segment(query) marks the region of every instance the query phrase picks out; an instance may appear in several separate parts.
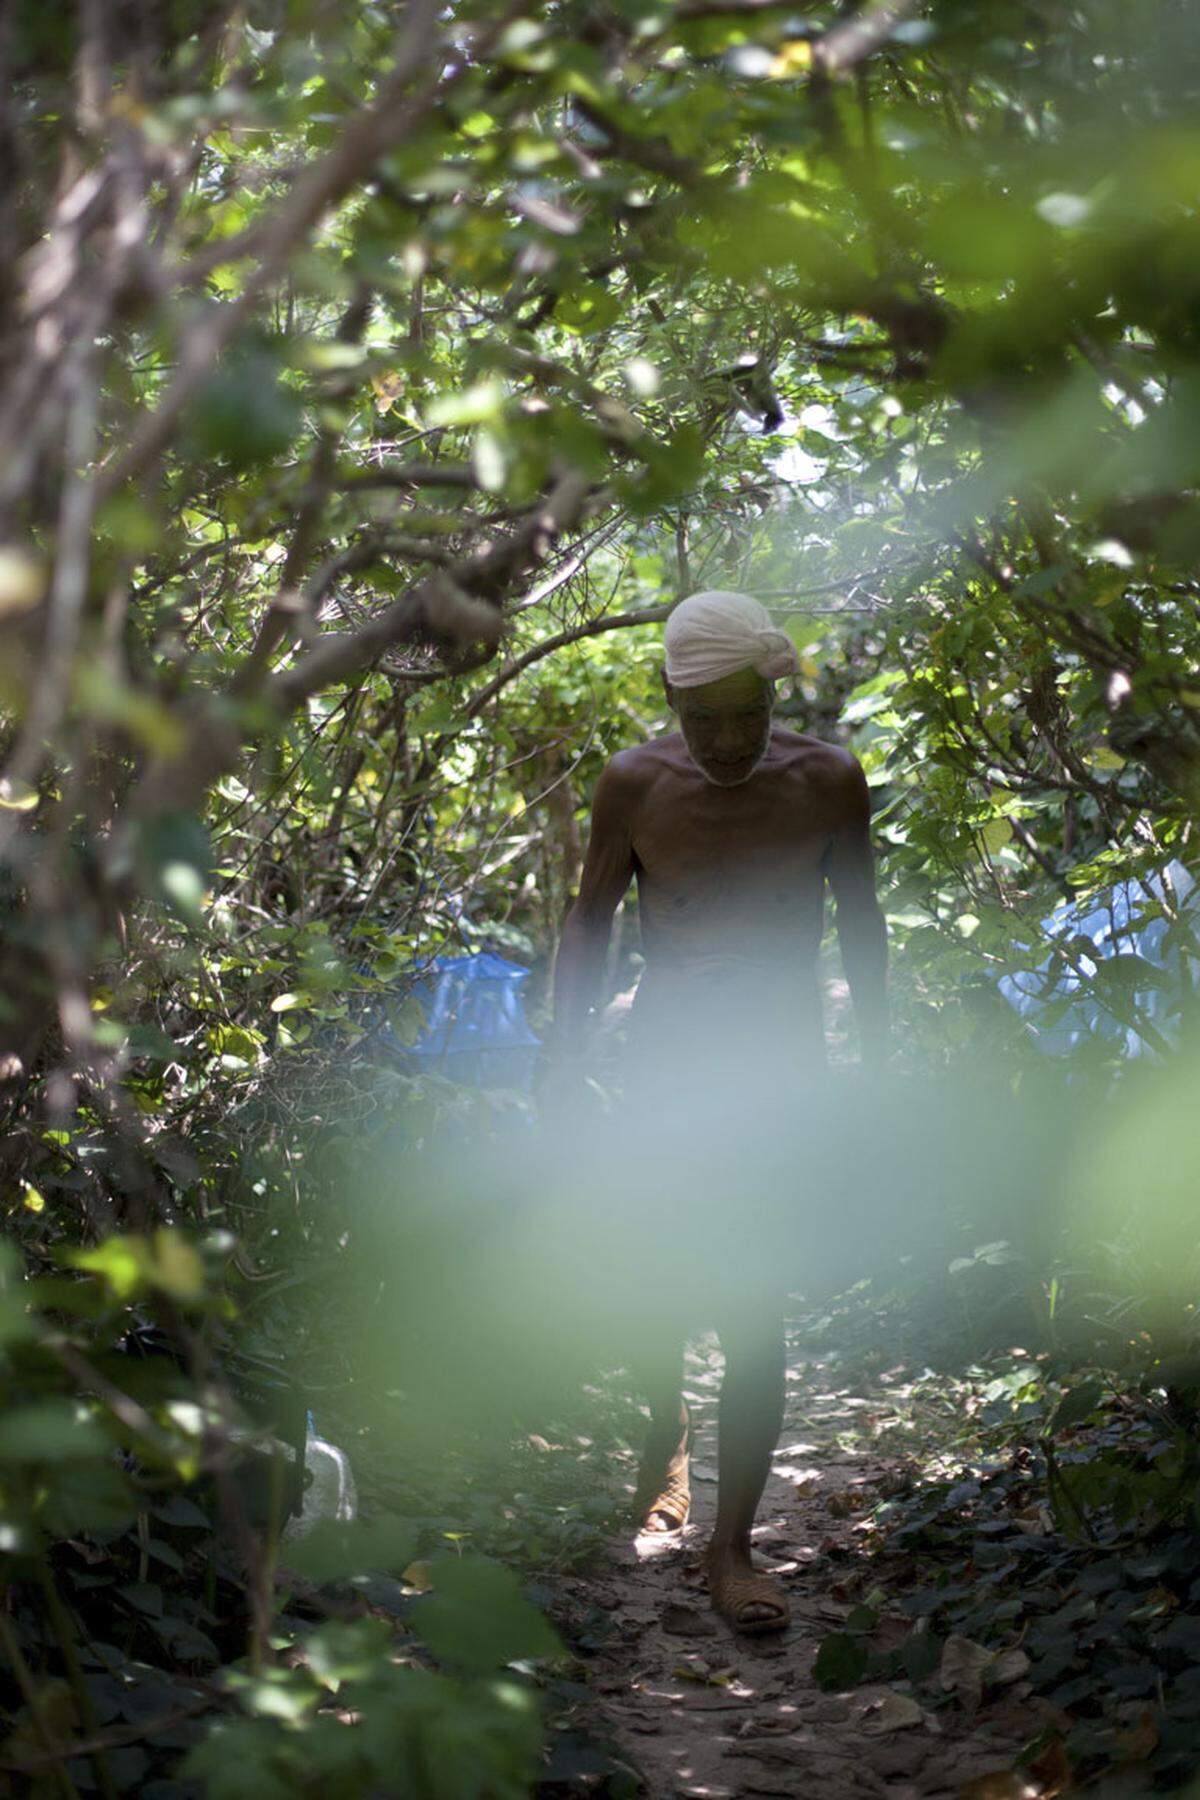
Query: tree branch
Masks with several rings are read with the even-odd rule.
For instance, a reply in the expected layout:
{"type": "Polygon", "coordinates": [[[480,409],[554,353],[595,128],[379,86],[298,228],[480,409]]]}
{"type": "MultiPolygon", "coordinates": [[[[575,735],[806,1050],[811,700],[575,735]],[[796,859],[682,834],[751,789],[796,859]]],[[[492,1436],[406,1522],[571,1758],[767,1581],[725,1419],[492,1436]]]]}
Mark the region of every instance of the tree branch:
{"type": "Polygon", "coordinates": [[[396,643],[423,635],[464,647],[481,642],[493,654],[504,623],[499,599],[509,582],[544,558],[551,544],[603,496],[580,473],[569,470],[512,535],[425,578],[355,632],[322,637],[301,661],[261,685],[254,722],[230,705],[231,693],[192,710],[183,751],[151,766],[134,792],[110,843],[109,862],[116,868],[127,854],[128,836],[137,818],[190,807],[218,777],[235,766],[243,744],[272,718],[285,718],[320,690],[364,671],[396,643]]]}
{"type": "Polygon", "coordinates": [[[856,14],[834,26],[814,42],[812,48],[813,68],[828,76],[844,75],[872,55],[886,43],[900,23],[917,8],[917,0],[876,0],[856,14]]]}
{"type": "MultiPolygon", "coordinates": [[[[297,616],[314,620],[316,601],[308,592],[300,589],[301,575],[312,554],[321,517],[331,489],[341,429],[326,421],[318,427],[306,490],[302,498],[283,567],[278,590],[262,620],[254,645],[238,684],[241,691],[250,691],[269,667],[271,655],[297,616]]],[[[336,333],[337,341],[351,344],[359,341],[369,319],[374,296],[369,289],[361,288],[345,312],[336,333]]],[[[342,383],[342,393],[349,384],[342,383]]]]}
{"type": "Polygon", "coordinates": [[[559,649],[571,644],[606,632],[663,622],[676,603],[672,601],[655,607],[601,617],[578,626],[567,628],[539,642],[504,666],[470,701],[464,712],[464,719],[474,718],[507,685],[529,667],[559,649]]]}
{"type": "MultiPolygon", "coordinates": [[[[333,151],[300,173],[290,194],[260,231],[258,264],[247,272],[237,300],[213,307],[185,336],[178,370],[155,410],[143,418],[125,452],[101,470],[95,482],[99,501],[110,497],[166,448],[182,412],[252,311],[264,291],[280,276],[297,245],[314,229],[331,206],[370,171],[376,162],[424,123],[473,64],[458,56],[441,79],[414,96],[404,97],[413,79],[439,60],[434,53],[441,10],[437,0],[412,0],[396,48],[395,65],[372,106],[347,122],[333,151]]],[[[507,11],[491,25],[479,47],[484,51],[507,22],[507,11]]]]}
{"type": "Polygon", "coordinates": [[[448,487],[463,489],[479,489],[481,484],[469,465],[452,463],[440,464],[401,463],[395,465],[378,467],[344,477],[339,484],[343,491],[379,488],[448,487]]]}

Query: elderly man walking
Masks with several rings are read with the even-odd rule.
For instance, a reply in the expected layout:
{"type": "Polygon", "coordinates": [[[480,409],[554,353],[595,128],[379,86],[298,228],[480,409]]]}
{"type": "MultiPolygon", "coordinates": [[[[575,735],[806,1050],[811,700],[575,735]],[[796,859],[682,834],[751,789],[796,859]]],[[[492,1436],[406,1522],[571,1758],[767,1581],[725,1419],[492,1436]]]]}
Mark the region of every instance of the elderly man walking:
{"type": "MultiPolygon", "coordinates": [[[[724,1278],[751,1234],[751,1195],[737,1191],[739,1158],[722,1156],[746,1108],[729,1109],[728,1096],[755,1090],[786,1123],[822,1078],[823,1036],[816,968],[827,879],[837,902],[837,930],[866,1067],[883,1062],[886,1036],[886,932],[875,894],[867,786],[861,767],[849,752],[773,723],[774,683],[796,667],[795,648],[758,601],[741,593],[708,590],[680,602],[666,622],[664,688],[680,729],[614,756],[595,787],[590,841],[579,895],[565,923],[557,964],[552,1052],[562,1074],[586,1055],[589,1014],[604,1001],[601,984],[614,912],[635,879],[646,965],[631,1012],[624,1112],[635,1145],[639,1118],[660,1152],[659,1167],[685,1169],[684,1186],[696,1179],[698,1164],[721,1163],[722,1204],[734,1227],[717,1231],[724,1278]]],[[[642,1531],[680,1531],[689,1517],[688,1414],[681,1392],[682,1344],[690,1329],[715,1324],[726,1359],[719,1413],[718,1513],[706,1560],[711,1602],[739,1631],[782,1630],[790,1618],[782,1589],[751,1562],[750,1536],[783,1417],[785,1275],[750,1256],[706,1297],[688,1290],[653,1294],[635,1370],[652,1412],[635,1501],[642,1531]],[[693,1316],[710,1299],[714,1318],[693,1316]]],[[[712,1233],[699,1207],[694,1228],[712,1233]]],[[[744,1185],[757,1178],[750,1158],[744,1185]]]]}

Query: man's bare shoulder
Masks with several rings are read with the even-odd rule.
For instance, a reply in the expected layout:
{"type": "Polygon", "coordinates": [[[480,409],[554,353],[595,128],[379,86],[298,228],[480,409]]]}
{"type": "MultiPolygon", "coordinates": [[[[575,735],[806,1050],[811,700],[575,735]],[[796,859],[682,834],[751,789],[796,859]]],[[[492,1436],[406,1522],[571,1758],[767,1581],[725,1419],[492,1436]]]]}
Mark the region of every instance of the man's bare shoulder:
{"type": "Polygon", "coordinates": [[[610,817],[628,816],[632,809],[640,803],[656,781],[671,764],[670,739],[648,741],[617,752],[606,765],[599,778],[594,792],[593,807],[610,817]]]}
{"type": "Polygon", "coordinates": [[[845,748],[815,737],[776,726],[772,732],[772,748],[780,752],[790,766],[800,771],[809,779],[824,779],[837,786],[855,781],[861,774],[861,766],[857,758],[845,748]]]}
{"type": "Polygon", "coordinates": [[[679,733],[672,733],[666,737],[649,740],[618,752],[609,760],[600,779],[616,791],[632,794],[643,789],[666,769],[678,764],[682,741],[679,733]]]}

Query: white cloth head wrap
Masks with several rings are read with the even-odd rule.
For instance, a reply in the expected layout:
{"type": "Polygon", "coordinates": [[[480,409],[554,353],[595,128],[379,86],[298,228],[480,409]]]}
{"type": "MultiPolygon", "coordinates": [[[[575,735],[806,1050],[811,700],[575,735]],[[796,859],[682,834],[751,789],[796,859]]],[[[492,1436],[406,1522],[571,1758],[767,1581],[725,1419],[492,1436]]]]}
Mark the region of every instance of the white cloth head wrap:
{"type": "Polygon", "coordinates": [[[675,688],[690,688],[716,681],[737,671],[751,668],[771,682],[793,673],[799,664],[796,649],[788,635],[774,625],[762,603],[748,595],[735,591],[706,590],[684,599],[667,618],[664,633],[667,681],[675,688]]]}

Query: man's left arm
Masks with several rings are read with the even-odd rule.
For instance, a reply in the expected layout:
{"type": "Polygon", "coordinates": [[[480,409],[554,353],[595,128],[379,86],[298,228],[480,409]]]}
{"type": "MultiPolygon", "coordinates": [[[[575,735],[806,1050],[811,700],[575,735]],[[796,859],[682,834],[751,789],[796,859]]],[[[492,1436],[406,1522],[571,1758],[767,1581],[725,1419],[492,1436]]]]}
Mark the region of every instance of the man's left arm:
{"type": "Polygon", "coordinates": [[[836,902],[836,921],[841,955],[858,1025],[863,1066],[877,1070],[885,1063],[888,1049],[887,952],[886,924],[876,896],[874,859],[870,839],[870,798],[865,776],[857,760],[849,757],[849,765],[839,777],[839,803],[837,824],[825,867],[836,902]]]}

